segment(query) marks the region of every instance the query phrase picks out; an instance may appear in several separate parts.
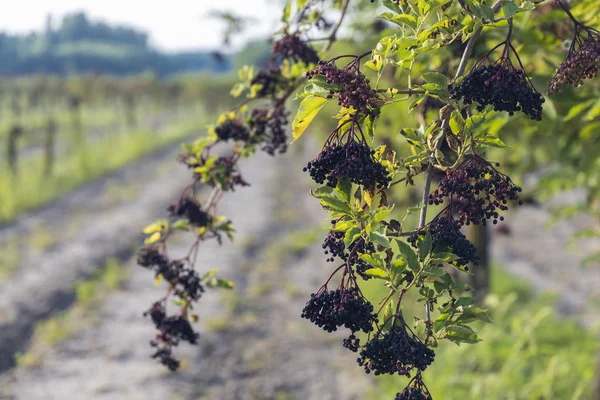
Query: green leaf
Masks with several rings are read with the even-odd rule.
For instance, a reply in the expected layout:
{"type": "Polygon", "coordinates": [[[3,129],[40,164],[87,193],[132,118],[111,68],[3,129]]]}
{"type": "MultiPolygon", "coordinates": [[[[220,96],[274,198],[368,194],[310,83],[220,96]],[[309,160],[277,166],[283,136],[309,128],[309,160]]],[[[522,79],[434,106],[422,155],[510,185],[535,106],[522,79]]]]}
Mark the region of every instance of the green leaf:
{"type": "Polygon", "coordinates": [[[359,257],[370,265],[374,266],[374,267],[383,269],[384,265],[383,261],[376,258],[372,255],[368,254],[361,254],[359,257]]]}
{"type": "Polygon", "coordinates": [[[320,200],[320,204],[326,209],[339,212],[340,213],[346,214],[351,211],[349,205],[341,200],[335,198],[329,197],[325,197],[320,200]]]}
{"type": "Polygon", "coordinates": [[[492,8],[484,4],[482,4],[479,8],[480,11],[482,15],[486,18],[491,21],[495,19],[495,17],[494,12],[492,8]]]}
{"type": "Polygon", "coordinates": [[[214,268],[213,268],[203,275],[201,279],[203,281],[210,279],[218,272],[218,269],[214,268]]]}
{"type": "Polygon", "coordinates": [[[451,318],[451,314],[447,313],[443,313],[445,314],[440,315],[434,323],[433,330],[434,333],[436,334],[446,325],[447,321],[451,318]]]}
{"type": "Polygon", "coordinates": [[[487,136],[482,136],[475,139],[476,143],[477,143],[481,145],[499,148],[503,148],[508,146],[504,142],[498,138],[494,136],[490,136],[486,135],[487,136]]]}
{"type": "Polygon", "coordinates": [[[344,244],[346,248],[347,248],[359,238],[360,238],[361,234],[361,229],[357,228],[359,227],[355,227],[345,232],[346,233],[344,239],[344,244]]]}
{"type": "Polygon", "coordinates": [[[450,325],[445,328],[447,334],[446,337],[453,342],[458,344],[463,343],[469,343],[473,344],[481,341],[482,339],[469,327],[465,325],[450,325]]]}
{"type": "Polygon", "coordinates": [[[432,237],[429,231],[426,231],[425,237],[419,235],[419,239],[417,243],[419,251],[419,257],[422,262],[431,251],[432,247],[433,240],[432,242],[432,237]]]}
{"type": "Polygon", "coordinates": [[[346,202],[350,202],[350,200],[352,196],[352,183],[349,178],[342,178],[344,179],[339,179],[337,185],[336,184],[336,189],[341,196],[346,202]]]}
{"type": "Polygon", "coordinates": [[[514,2],[510,1],[504,1],[503,5],[502,6],[503,13],[505,18],[512,18],[519,10],[519,8],[514,2]]]}
{"type": "Polygon", "coordinates": [[[307,96],[301,103],[292,125],[293,131],[293,140],[297,140],[304,132],[321,109],[330,100],[326,98],[314,96],[307,96]]]}
{"type": "Polygon", "coordinates": [[[378,208],[373,217],[374,222],[378,223],[384,220],[391,212],[393,208],[394,207],[381,207],[379,208],[378,208]]]}
{"type": "Polygon", "coordinates": [[[445,89],[447,89],[447,85],[446,78],[443,74],[436,72],[427,72],[422,74],[423,78],[426,82],[431,84],[435,84],[445,89]]]}
{"type": "Polygon", "coordinates": [[[401,26],[406,25],[416,30],[418,22],[415,17],[411,15],[401,13],[395,14],[388,12],[380,14],[377,18],[383,19],[398,25],[401,26]]]}
{"type": "Polygon", "coordinates": [[[388,238],[382,232],[374,231],[369,235],[369,240],[372,242],[376,243],[386,248],[390,248],[390,242],[388,238]]]}
{"type": "Polygon", "coordinates": [[[473,115],[473,116],[467,119],[465,123],[465,127],[463,133],[463,138],[467,138],[472,134],[473,134],[478,127],[484,122],[484,118],[482,116],[478,115],[473,115]]]}
{"type": "Polygon", "coordinates": [[[416,271],[420,269],[420,264],[416,254],[412,247],[408,244],[398,239],[395,240],[398,247],[399,252],[408,265],[411,270],[416,271]]]}
{"type": "Polygon", "coordinates": [[[363,273],[365,274],[372,277],[381,279],[385,279],[389,276],[385,270],[378,268],[372,268],[367,270],[363,273]]]}
{"type": "Polygon", "coordinates": [[[486,310],[485,310],[473,305],[474,306],[459,307],[459,312],[462,308],[462,312],[455,321],[459,322],[464,323],[469,323],[475,321],[480,321],[488,323],[492,323],[492,321],[486,310]]]}
{"type": "Polygon", "coordinates": [[[180,230],[188,230],[190,225],[189,224],[189,220],[185,219],[179,219],[173,224],[173,228],[180,230]]]}

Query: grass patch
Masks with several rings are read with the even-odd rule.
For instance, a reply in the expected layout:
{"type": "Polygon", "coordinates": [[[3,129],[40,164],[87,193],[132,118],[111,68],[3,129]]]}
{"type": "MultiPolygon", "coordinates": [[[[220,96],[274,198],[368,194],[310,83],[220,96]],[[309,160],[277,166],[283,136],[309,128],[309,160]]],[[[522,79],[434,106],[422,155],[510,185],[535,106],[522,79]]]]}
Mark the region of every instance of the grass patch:
{"type": "MultiPolygon", "coordinates": [[[[597,337],[595,333],[585,329],[571,319],[558,316],[555,311],[555,296],[534,296],[530,286],[499,268],[492,268],[491,293],[488,297],[486,306],[490,311],[494,323],[478,326],[478,331],[483,341],[475,345],[465,345],[457,346],[451,343],[443,343],[436,351],[436,361],[424,373],[425,381],[434,399],[453,400],[539,400],[562,399],[568,400],[589,399],[592,391],[592,380],[597,354],[597,337]]],[[[405,378],[385,376],[377,378],[377,385],[371,395],[373,399],[391,399],[408,383],[405,378]]]]}
{"type": "Polygon", "coordinates": [[[24,211],[33,209],[53,200],[86,182],[112,171],[118,170],[128,163],[162,147],[178,142],[200,130],[206,122],[206,117],[202,115],[196,115],[193,119],[168,125],[157,132],[149,130],[141,130],[127,134],[107,136],[83,148],[75,154],[71,154],[57,160],[53,175],[49,177],[43,176],[43,157],[34,157],[27,160],[27,166],[22,166],[20,173],[16,178],[8,170],[0,171],[0,223],[10,221],[24,211]]]}

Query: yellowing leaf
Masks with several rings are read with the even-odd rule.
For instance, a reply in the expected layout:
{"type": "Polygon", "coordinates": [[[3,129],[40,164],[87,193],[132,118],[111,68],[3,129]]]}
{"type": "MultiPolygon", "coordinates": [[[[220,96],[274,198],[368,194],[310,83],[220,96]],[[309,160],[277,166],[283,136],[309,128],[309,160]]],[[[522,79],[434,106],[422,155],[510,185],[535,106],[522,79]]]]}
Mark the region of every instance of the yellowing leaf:
{"type": "Polygon", "coordinates": [[[293,129],[293,140],[297,140],[303,133],[321,109],[330,100],[323,97],[307,96],[301,103],[292,125],[293,129]]]}
{"type": "Polygon", "coordinates": [[[155,232],[149,237],[145,239],[144,243],[147,244],[151,244],[157,242],[161,237],[161,233],[159,232],[155,232]]]}
{"type": "Polygon", "coordinates": [[[162,274],[158,274],[155,279],[154,282],[155,286],[159,286],[163,280],[163,276],[162,274]]]}
{"type": "Polygon", "coordinates": [[[147,226],[143,229],[143,233],[145,234],[149,234],[162,231],[167,230],[169,226],[169,222],[166,220],[159,220],[147,226]]]}

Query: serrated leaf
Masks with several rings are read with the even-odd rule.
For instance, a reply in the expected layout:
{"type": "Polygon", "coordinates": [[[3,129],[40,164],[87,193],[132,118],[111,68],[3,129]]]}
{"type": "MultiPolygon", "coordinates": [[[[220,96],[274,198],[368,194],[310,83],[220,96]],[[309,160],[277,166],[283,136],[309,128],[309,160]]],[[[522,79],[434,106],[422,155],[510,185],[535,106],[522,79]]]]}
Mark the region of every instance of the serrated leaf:
{"type": "Polygon", "coordinates": [[[328,98],[313,96],[307,96],[301,103],[292,125],[293,131],[293,140],[297,140],[307,128],[318,113],[329,100],[328,98]]]}
{"type": "Polygon", "coordinates": [[[369,207],[371,207],[373,198],[371,192],[368,190],[364,190],[363,193],[363,198],[369,207]]]}

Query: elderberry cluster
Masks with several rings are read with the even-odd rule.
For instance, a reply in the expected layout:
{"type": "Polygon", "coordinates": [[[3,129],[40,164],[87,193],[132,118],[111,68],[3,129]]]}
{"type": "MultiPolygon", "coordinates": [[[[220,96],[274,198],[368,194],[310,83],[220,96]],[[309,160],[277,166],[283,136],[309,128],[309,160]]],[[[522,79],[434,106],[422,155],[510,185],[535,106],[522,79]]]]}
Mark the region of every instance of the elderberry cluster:
{"type": "Polygon", "coordinates": [[[311,294],[311,298],[306,304],[302,311],[301,317],[309,320],[316,325],[328,332],[336,331],[338,327],[343,326],[349,329],[353,332],[362,331],[366,333],[373,331],[373,323],[377,321],[377,316],[373,312],[373,306],[360,293],[355,287],[350,289],[324,290],[316,294],[311,294]]]}
{"type": "Polygon", "coordinates": [[[509,201],[519,200],[518,193],[523,190],[514,184],[510,178],[496,170],[489,162],[478,156],[472,156],[455,168],[447,171],[446,175],[440,182],[434,192],[429,195],[429,205],[443,203],[445,197],[450,198],[452,210],[458,214],[456,221],[459,226],[468,225],[472,223],[485,225],[487,220],[492,219],[494,224],[505,219],[497,212],[507,210],[509,201]]]}
{"type": "Polygon", "coordinates": [[[396,394],[395,400],[432,400],[432,397],[426,389],[422,389],[417,387],[406,387],[403,391],[396,394]]]}
{"type": "Polygon", "coordinates": [[[353,108],[359,113],[366,115],[376,115],[378,111],[380,98],[375,90],[370,86],[369,81],[364,74],[359,71],[358,66],[358,61],[356,60],[340,70],[333,61],[327,62],[320,61],[318,67],[314,70],[307,72],[307,76],[309,79],[317,75],[321,75],[325,77],[328,84],[339,86],[338,90],[333,88],[327,98],[331,98],[337,94],[338,105],[348,108],[353,108]]]}
{"type": "MultiPolygon", "coordinates": [[[[457,266],[464,266],[470,263],[477,264],[479,260],[476,247],[472,244],[460,230],[460,225],[452,218],[452,214],[447,207],[446,209],[430,222],[426,226],[427,231],[431,234],[433,247],[446,248],[460,259],[451,263],[457,266]]],[[[419,237],[425,235],[425,230],[423,229],[408,237],[408,242],[416,248],[419,237]]]]}
{"type": "MultiPolygon", "coordinates": [[[[363,280],[367,280],[371,278],[370,276],[365,274],[365,271],[371,268],[368,263],[367,263],[358,256],[361,254],[369,254],[375,252],[375,245],[371,242],[366,242],[360,239],[351,244],[352,253],[346,249],[344,241],[345,233],[336,231],[330,231],[327,235],[322,245],[325,253],[328,257],[325,262],[334,262],[336,257],[348,262],[351,266],[355,268],[357,273],[363,280]]],[[[332,225],[336,223],[336,221],[332,221],[332,225]]]]}
{"type": "Polygon", "coordinates": [[[295,62],[301,61],[307,64],[315,64],[319,62],[319,58],[315,50],[309,46],[296,34],[286,34],[284,37],[278,40],[273,43],[271,53],[275,56],[281,57],[283,59],[289,59],[295,62]]]}
{"type": "Polygon", "coordinates": [[[249,126],[257,139],[261,141],[263,145],[262,150],[266,151],[268,154],[273,155],[277,152],[281,154],[287,150],[287,141],[286,128],[288,113],[283,107],[278,107],[271,110],[264,108],[259,108],[252,110],[249,122],[249,126]]]}
{"type": "Polygon", "coordinates": [[[577,52],[571,52],[566,60],[560,64],[555,73],[555,75],[549,83],[549,94],[552,95],[558,93],[563,85],[569,85],[577,87],[582,84],[584,79],[591,79],[597,74],[600,63],[600,38],[596,35],[589,34],[577,52]]]}
{"type": "Polygon", "coordinates": [[[172,215],[183,216],[188,220],[190,224],[200,227],[208,225],[212,220],[211,216],[207,212],[203,211],[198,203],[194,200],[187,197],[183,197],[176,203],[169,206],[166,210],[172,215]]]}
{"type": "Polygon", "coordinates": [[[497,63],[490,65],[481,65],[474,68],[461,82],[450,89],[451,97],[456,100],[463,99],[465,104],[478,103],[477,110],[482,111],[488,105],[492,105],[495,111],[507,111],[511,116],[517,111],[521,111],[534,120],[542,120],[542,105],[545,100],[540,93],[534,89],[524,71],[513,67],[508,59],[501,59],[497,63]]]}
{"type": "Polygon", "coordinates": [[[276,94],[278,90],[280,85],[280,70],[275,68],[271,68],[267,70],[260,70],[254,77],[251,82],[251,85],[261,85],[261,88],[257,91],[256,96],[259,98],[263,98],[272,97],[276,94]]]}
{"type": "Polygon", "coordinates": [[[232,157],[218,157],[212,166],[211,171],[211,178],[210,183],[213,187],[218,181],[223,190],[226,191],[234,190],[235,186],[249,186],[250,184],[243,179],[235,161],[234,161],[232,157]]]}
{"type": "Polygon", "coordinates": [[[387,186],[391,180],[387,169],[381,164],[375,161],[373,157],[374,151],[367,144],[350,141],[347,144],[339,145],[326,146],[316,158],[307,164],[303,171],[308,171],[312,179],[317,183],[322,184],[326,181],[328,186],[335,187],[337,183],[338,178],[348,178],[353,182],[366,188],[370,188],[374,187],[383,188],[387,186]]]}
{"type": "Polygon", "coordinates": [[[222,123],[214,129],[219,141],[226,141],[230,140],[247,141],[250,133],[248,129],[242,124],[234,120],[228,119],[222,123]]]}
{"type": "Polygon", "coordinates": [[[145,316],[150,316],[156,327],[159,331],[155,339],[150,342],[151,346],[157,348],[156,352],[152,356],[173,371],[177,370],[180,366],[180,362],[172,356],[172,347],[176,346],[182,340],[189,342],[191,344],[197,344],[199,334],[194,331],[189,321],[182,315],[167,317],[163,302],[155,302],[151,309],[144,313],[145,316]]]}
{"type": "Polygon", "coordinates": [[[360,356],[357,360],[358,364],[363,367],[367,373],[373,371],[375,375],[390,374],[410,375],[410,371],[414,368],[418,370],[423,371],[433,362],[435,353],[421,342],[419,339],[408,333],[405,326],[399,326],[397,325],[390,328],[389,332],[384,333],[380,332],[372,339],[364,345],[359,354],[360,356]]]}

